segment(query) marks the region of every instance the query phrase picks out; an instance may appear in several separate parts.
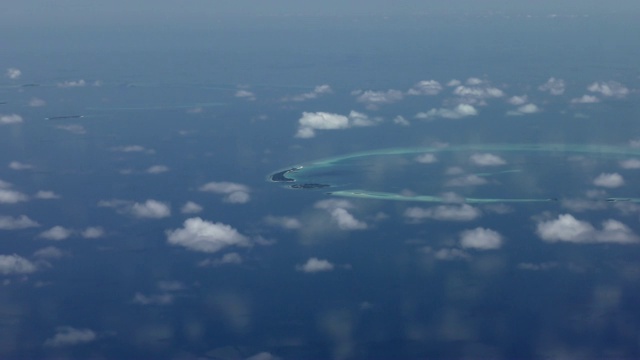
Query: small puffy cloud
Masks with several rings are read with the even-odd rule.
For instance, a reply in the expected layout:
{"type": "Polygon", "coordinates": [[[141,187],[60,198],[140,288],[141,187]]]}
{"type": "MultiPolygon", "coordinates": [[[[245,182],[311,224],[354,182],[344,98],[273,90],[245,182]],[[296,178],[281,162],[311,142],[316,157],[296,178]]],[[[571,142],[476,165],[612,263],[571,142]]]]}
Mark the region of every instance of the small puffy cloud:
{"type": "Polygon", "coordinates": [[[350,213],[346,209],[342,208],[337,208],[330,211],[331,216],[338,225],[339,228],[343,230],[362,230],[368,227],[366,223],[358,220],[350,213]]]}
{"type": "Polygon", "coordinates": [[[330,86],[326,84],[324,84],[315,87],[312,91],[284,98],[283,101],[291,101],[300,102],[308,100],[314,99],[322,95],[332,93],[332,90],[330,86]]]}
{"type": "Polygon", "coordinates": [[[467,85],[479,85],[484,83],[485,82],[481,79],[476,77],[471,77],[467,79],[466,82],[467,85]]]}
{"type": "Polygon", "coordinates": [[[196,217],[185,220],[182,228],[166,231],[168,244],[182,246],[190,250],[210,253],[214,253],[230,246],[235,246],[246,247],[251,245],[249,239],[230,226],[222,223],[215,223],[196,217]]]}
{"type": "Polygon", "coordinates": [[[513,96],[507,100],[508,103],[515,106],[520,106],[526,104],[528,100],[528,97],[525,95],[521,96],[513,96]]]}
{"type": "Polygon", "coordinates": [[[50,240],[58,241],[67,239],[69,237],[73,234],[73,230],[67,229],[61,226],[55,226],[39,234],[38,236],[45,239],[50,240]]]}
{"type": "Polygon", "coordinates": [[[299,126],[295,137],[300,138],[310,138],[315,137],[315,130],[334,130],[345,129],[356,126],[371,126],[379,122],[379,119],[371,119],[364,114],[352,110],[348,116],[338,114],[323,112],[303,112],[302,117],[298,120],[299,126]]]}
{"type": "Polygon", "coordinates": [[[5,189],[0,188],[0,204],[12,204],[20,202],[28,201],[28,197],[24,194],[15,190],[5,189]]]}
{"type": "Polygon", "coordinates": [[[290,230],[293,229],[298,229],[302,227],[302,223],[297,219],[292,217],[282,216],[267,216],[264,220],[266,224],[277,227],[290,230]]]}
{"type": "Polygon", "coordinates": [[[6,275],[21,274],[27,274],[35,272],[38,268],[32,262],[16,254],[10,255],[0,255],[0,274],[6,275]]]}
{"type": "Polygon", "coordinates": [[[230,182],[210,182],[199,187],[199,191],[216,193],[226,195],[223,200],[228,203],[241,204],[246,203],[250,201],[250,196],[249,194],[250,190],[248,186],[242,184],[230,182]]]}
{"type": "Polygon", "coordinates": [[[0,216],[0,230],[13,230],[24,229],[28,228],[39,227],[40,225],[39,223],[31,219],[25,215],[21,215],[17,217],[5,216],[0,216]]]}
{"type": "Polygon", "coordinates": [[[539,90],[544,92],[548,92],[552,95],[562,95],[565,91],[565,84],[564,80],[560,79],[556,79],[555,77],[552,77],[547,80],[547,82],[543,84],[538,87],[539,90]]]}
{"type": "Polygon", "coordinates": [[[611,97],[622,98],[626,97],[629,93],[629,89],[620,83],[613,81],[607,82],[595,82],[588,86],[587,91],[599,93],[606,97],[611,97]]]}
{"type": "Polygon", "coordinates": [[[186,214],[193,214],[201,212],[204,208],[202,206],[194,202],[190,201],[186,202],[181,208],[181,213],[186,214]]]}
{"type": "Polygon", "coordinates": [[[481,211],[473,206],[466,204],[462,204],[460,205],[441,205],[429,208],[411,207],[406,209],[404,213],[405,218],[409,219],[410,221],[417,222],[427,219],[446,221],[471,221],[481,216],[481,211]]]}
{"type": "Polygon", "coordinates": [[[571,99],[571,104],[584,104],[597,103],[601,101],[595,96],[591,95],[586,95],[586,94],[581,97],[571,99]]]}
{"type": "Polygon", "coordinates": [[[59,199],[62,197],[61,196],[52,191],[46,191],[40,190],[42,191],[38,191],[34,196],[34,198],[45,200],[59,199]]]}
{"type": "Polygon", "coordinates": [[[70,124],[68,125],[60,125],[56,126],[56,128],[67,131],[73,134],[80,135],[82,135],[86,133],[86,132],[85,128],[81,125],[75,124],[70,124]]]}
{"type": "Polygon", "coordinates": [[[579,220],[574,217],[570,214],[560,214],[556,220],[541,221],[537,223],[536,232],[541,239],[548,242],[594,243],[615,243],[622,244],[637,243],[640,239],[632,230],[622,223],[614,219],[605,220],[602,224],[602,229],[597,229],[588,222],[579,220]]]}
{"type": "Polygon", "coordinates": [[[173,303],[174,299],[174,295],[169,293],[158,294],[154,295],[145,295],[139,292],[134,295],[132,302],[136,304],[143,305],[169,305],[173,303]]]}
{"type": "Polygon", "coordinates": [[[21,70],[20,70],[16,68],[8,68],[5,74],[7,78],[14,80],[19,79],[22,74],[21,70]]]}
{"type": "Polygon", "coordinates": [[[420,155],[415,158],[415,161],[419,163],[425,164],[429,164],[437,162],[438,160],[435,154],[430,153],[426,153],[421,155],[420,155]]]}
{"type": "Polygon", "coordinates": [[[467,230],[460,233],[460,244],[463,248],[468,249],[486,250],[497,249],[501,247],[503,242],[502,236],[496,231],[489,229],[479,227],[472,230],[467,230]]]}
{"type": "Polygon", "coordinates": [[[448,82],[447,82],[446,86],[451,87],[456,87],[460,85],[461,85],[461,81],[456,79],[453,79],[448,82]]]}
{"type": "Polygon", "coordinates": [[[327,200],[318,201],[314,206],[315,208],[324,209],[329,213],[340,229],[345,230],[363,230],[369,226],[364,222],[357,220],[347,209],[353,208],[353,206],[348,200],[334,199],[325,199],[327,200]]]}
{"type": "Polygon", "coordinates": [[[235,97],[242,98],[244,98],[252,101],[255,100],[255,94],[252,92],[245,90],[239,90],[235,93],[235,97]]]}
{"type": "Polygon", "coordinates": [[[134,203],[129,209],[129,213],[135,217],[140,218],[151,218],[156,219],[168,217],[171,215],[171,211],[169,205],[165,203],[156,200],[150,199],[142,203],[134,203]]]}
{"type": "Polygon", "coordinates": [[[0,114],[0,125],[4,125],[15,124],[23,122],[23,118],[20,115],[16,114],[0,114]]]}
{"type": "Polygon", "coordinates": [[[593,180],[593,184],[597,186],[605,187],[610,188],[616,188],[624,185],[624,178],[620,174],[616,173],[602,173],[593,180]]]}
{"type": "Polygon", "coordinates": [[[398,90],[391,89],[386,91],[374,91],[370,90],[364,91],[356,91],[351,94],[357,95],[357,101],[361,103],[365,104],[368,109],[375,110],[381,105],[394,103],[403,99],[403,92],[398,90]]]}
{"type": "Polygon", "coordinates": [[[442,90],[442,85],[438,81],[434,80],[423,80],[414,85],[412,88],[407,91],[407,95],[435,95],[439,94],[442,90]]]}
{"type": "Polygon", "coordinates": [[[149,174],[158,174],[162,173],[167,172],[170,170],[167,166],[161,165],[155,165],[146,169],[145,172],[149,174]]]}
{"type": "Polygon", "coordinates": [[[478,102],[484,99],[493,98],[498,98],[504,96],[504,92],[498,88],[486,86],[471,86],[471,87],[460,85],[455,88],[453,92],[457,96],[465,98],[471,101],[467,102],[478,102]]]}
{"type": "Polygon", "coordinates": [[[308,259],[306,263],[296,266],[297,270],[302,272],[309,273],[325,272],[334,270],[335,265],[327,260],[313,257],[308,259]]]}
{"type": "Polygon", "coordinates": [[[500,157],[489,153],[478,153],[471,155],[469,159],[472,164],[479,166],[496,166],[505,165],[506,161],[500,157]]]}
{"type": "Polygon", "coordinates": [[[81,79],[80,80],[74,81],[71,80],[62,82],[57,84],[58,87],[61,88],[68,88],[81,87],[85,87],[87,84],[85,80],[81,79]]]}
{"type": "Polygon", "coordinates": [[[471,256],[466,252],[456,248],[443,248],[436,250],[428,246],[419,249],[424,254],[433,256],[435,259],[445,261],[460,260],[467,259],[471,256]]]}
{"type": "Polygon", "coordinates": [[[33,166],[29,164],[16,161],[12,161],[8,166],[10,169],[19,171],[24,170],[28,170],[33,169],[33,166]]]}
{"type": "Polygon", "coordinates": [[[29,101],[28,105],[31,107],[41,107],[46,105],[46,103],[44,100],[37,98],[33,98],[29,101]]]}
{"type": "Polygon", "coordinates": [[[280,358],[268,352],[261,352],[256,354],[255,354],[245,359],[246,360],[280,360],[280,358]]]}
{"type": "Polygon", "coordinates": [[[105,230],[101,227],[88,227],[85,229],[80,233],[83,238],[88,239],[93,239],[100,238],[104,236],[105,236],[105,230]]]}
{"type": "Polygon", "coordinates": [[[537,105],[530,103],[520,106],[515,110],[508,111],[506,115],[513,116],[520,116],[524,115],[537,113],[541,111],[541,110],[537,105]]]}
{"type": "Polygon", "coordinates": [[[393,123],[398,125],[405,126],[409,126],[410,124],[410,122],[402,116],[398,115],[400,116],[396,116],[393,120],[393,123]]]}
{"type": "Polygon", "coordinates": [[[102,200],[98,202],[98,207],[103,207],[114,208],[118,213],[133,216],[139,218],[162,218],[170,216],[171,210],[168,204],[156,200],[150,199],[142,203],[124,200],[114,199],[112,200],[102,200]]]}
{"type": "Polygon", "coordinates": [[[71,327],[65,326],[56,328],[56,332],[54,336],[46,340],[44,344],[45,346],[56,347],[69,346],[92,342],[92,341],[96,340],[97,336],[95,332],[89,329],[78,329],[71,327]]]}
{"type": "Polygon", "coordinates": [[[128,153],[143,153],[152,154],[156,151],[152,149],[148,149],[140,145],[129,145],[125,146],[121,146],[112,148],[113,151],[128,153]]]}
{"type": "Polygon", "coordinates": [[[159,281],[157,285],[160,290],[165,292],[169,292],[180,291],[186,289],[186,287],[182,282],[176,281],[159,281]]]}
{"type": "Polygon", "coordinates": [[[553,269],[558,267],[558,264],[554,262],[547,262],[543,263],[518,263],[517,268],[522,270],[537,271],[544,271],[553,269]]]}
{"type": "Polygon", "coordinates": [[[445,184],[445,186],[454,187],[476,186],[483,185],[487,184],[489,182],[484,178],[474,174],[468,174],[448,180],[445,184]]]}
{"type": "Polygon", "coordinates": [[[421,112],[414,116],[418,119],[428,120],[436,118],[458,119],[470,116],[474,116],[478,114],[477,109],[473,105],[467,104],[458,104],[457,106],[451,109],[447,108],[432,109],[426,112],[421,112]]]}
{"type": "Polygon", "coordinates": [[[640,169],[640,159],[632,158],[630,159],[623,160],[619,162],[620,166],[625,169],[640,169]]]}
{"type": "Polygon", "coordinates": [[[63,257],[67,255],[67,254],[58,248],[53,246],[49,246],[40,249],[34,252],[33,256],[40,259],[58,259],[63,257]]]}

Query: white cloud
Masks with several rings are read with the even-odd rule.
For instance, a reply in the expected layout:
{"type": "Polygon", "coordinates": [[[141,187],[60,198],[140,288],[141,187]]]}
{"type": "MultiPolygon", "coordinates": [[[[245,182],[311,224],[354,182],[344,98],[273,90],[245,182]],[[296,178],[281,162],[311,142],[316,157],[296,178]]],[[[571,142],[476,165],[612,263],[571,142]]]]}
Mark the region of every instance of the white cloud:
{"type": "Polygon", "coordinates": [[[256,354],[255,354],[245,359],[246,360],[280,360],[280,358],[268,352],[261,352],[256,354]]]}
{"type": "Polygon", "coordinates": [[[41,107],[46,105],[46,102],[43,100],[35,97],[30,100],[28,105],[31,107],[41,107]]]}
{"type": "Polygon", "coordinates": [[[174,295],[167,293],[152,295],[145,295],[139,292],[134,295],[132,302],[136,304],[145,305],[169,305],[173,303],[174,299],[174,295]]]}
{"type": "Polygon", "coordinates": [[[7,189],[12,187],[13,185],[11,183],[4,181],[0,179],[0,189],[7,189]]]}
{"type": "Polygon", "coordinates": [[[461,85],[461,81],[456,79],[451,79],[446,85],[446,86],[451,87],[456,87],[460,85],[461,85]]]}
{"type": "Polygon", "coordinates": [[[166,233],[168,242],[173,245],[179,245],[191,250],[209,253],[213,253],[230,246],[237,246],[246,247],[251,245],[250,240],[230,226],[222,223],[215,223],[204,220],[198,217],[185,220],[182,228],[174,230],[168,230],[166,233]]]}
{"type": "Polygon", "coordinates": [[[428,120],[440,117],[448,119],[459,119],[465,117],[478,115],[478,112],[475,107],[469,104],[458,104],[457,106],[451,109],[447,108],[432,109],[426,112],[421,112],[414,116],[418,119],[428,120]]]}
{"type": "Polygon", "coordinates": [[[10,255],[0,255],[0,274],[6,275],[15,274],[26,274],[35,272],[37,268],[32,262],[22,257],[15,254],[10,255]]]}
{"type": "Polygon", "coordinates": [[[8,68],[5,74],[9,79],[15,80],[19,78],[22,74],[21,70],[20,70],[16,68],[8,68]]]}
{"type": "Polygon", "coordinates": [[[161,165],[154,165],[145,170],[146,173],[153,174],[158,174],[162,173],[167,172],[170,170],[167,166],[161,165]]]}
{"type": "Polygon", "coordinates": [[[252,92],[245,90],[239,90],[235,93],[235,97],[242,98],[244,98],[252,101],[256,99],[255,94],[252,92]]]}
{"type": "Polygon", "coordinates": [[[285,229],[298,229],[302,227],[302,223],[297,219],[292,217],[282,216],[266,216],[265,219],[265,223],[269,225],[279,227],[285,229]]]}
{"type": "Polygon", "coordinates": [[[606,97],[613,97],[622,98],[626,97],[629,93],[629,89],[620,83],[613,81],[606,82],[595,82],[588,86],[587,88],[589,91],[599,93],[606,97]]]}
{"type": "Polygon", "coordinates": [[[552,77],[548,79],[546,83],[539,86],[538,88],[539,90],[544,92],[548,92],[552,95],[562,95],[565,91],[565,84],[564,80],[552,77]]]}
{"type": "Polygon", "coordinates": [[[632,158],[630,159],[623,160],[619,162],[620,166],[625,169],[640,169],[640,159],[632,158]]]}
{"type": "Polygon", "coordinates": [[[489,182],[484,178],[474,174],[468,174],[470,175],[465,175],[448,180],[445,184],[446,186],[455,187],[476,186],[480,185],[484,185],[489,182]]]}
{"type": "Polygon", "coordinates": [[[464,251],[459,249],[453,248],[443,248],[436,250],[428,246],[427,246],[420,249],[422,253],[426,254],[431,255],[438,260],[451,261],[453,260],[466,259],[470,257],[470,255],[464,251]]]}
{"type": "Polygon", "coordinates": [[[460,205],[441,205],[429,208],[411,207],[406,209],[404,213],[405,217],[412,221],[420,221],[424,219],[430,219],[446,221],[471,221],[481,216],[481,211],[473,206],[466,204],[462,204],[460,205]]]}
{"type": "Polygon", "coordinates": [[[57,199],[61,198],[61,196],[52,191],[46,191],[40,190],[42,191],[38,191],[34,196],[35,198],[40,199],[46,200],[57,199]]]}
{"type": "Polygon", "coordinates": [[[65,326],[56,328],[56,332],[54,336],[46,340],[44,344],[46,346],[56,347],[78,345],[76,344],[88,343],[96,340],[97,336],[95,332],[89,329],[78,329],[71,327],[65,326]]]}
{"type": "Polygon", "coordinates": [[[460,85],[455,88],[453,92],[456,95],[460,97],[466,98],[473,101],[479,101],[484,99],[493,98],[498,98],[504,96],[504,92],[498,88],[492,87],[488,87],[473,86],[469,87],[460,85]]]}
{"type": "Polygon", "coordinates": [[[302,116],[299,120],[299,126],[295,137],[300,138],[311,138],[315,136],[315,130],[335,130],[344,129],[356,126],[371,126],[381,121],[379,118],[370,119],[367,115],[355,111],[351,111],[348,116],[338,114],[322,112],[303,112],[302,116]]]}
{"type": "Polygon", "coordinates": [[[365,229],[369,226],[364,222],[357,220],[347,209],[353,208],[353,206],[348,200],[330,199],[319,201],[314,205],[315,208],[324,209],[329,213],[340,229],[345,230],[361,230],[365,229]]]}
{"type": "Polygon", "coordinates": [[[15,124],[23,122],[23,118],[20,115],[16,114],[11,114],[3,115],[5,114],[0,114],[0,125],[1,125],[15,124]]]}
{"type": "Polygon", "coordinates": [[[65,228],[61,226],[55,226],[39,234],[38,236],[45,239],[50,240],[58,241],[66,239],[72,235],[73,231],[65,228]]]}
{"type": "Polygon", "coordinates": [[[517,268],[522,270],[537,271],[543,271],[552,269],[557,267],[558,265],[557,263],[553,262],[547,262],[543,263],[518,263],[517,268]]]}
{"type": "Polygon", "coordinates": [[[483,80],[476,77],[471,77],[467,79],[466,82],[467,85],[479,85],[484,83],[484,81],[483,80]]]}
{"type": "Polygon", "coordinates": [[[595,201],[591,199],[581,199],[563,199],[561,202],[561,206],[572,211],[576,212],[580,212],[592,210],[601,210],[606,209],[607,205],[605,201],[595,201]]]}
{"type": "Polygon", "coordinates": [[[93,239],[100,238],[104,236],[105,236],[105,230],[101,227],[88,227],[82,231],[81,234],[82,237],[88,239],[93,239]]]}
{"type": "Polygon", "coordinates": [[[438,161],[437,157],[434,154],[430,153],[426,153],[415,157],[415,161],[416,161],[423,164],[429,164],[434,163],[438,161]]]}
{"type": "Polygon", "coordinates": [[[49,246],[40,249],[35,252],[34,252],[33,256],[37,258],[46,259],[58,259],[63,257],[67,254],[58,248],[53,246],[49,246]]]}
{"type": "Polygon", "coordinates": [[[332,93],[332,90],[330,86],[326,84],[324,84],[315,87],[312,91],[284,98],[283,101],[294,101],[299,102],[314,99],[322,95],[332,93]]]}
{"type": "Polygon", "coordinates": [[[601,101],[595,96],[589,95],[588,94],[587,96],[586,94],[579,98],[574,98],[569,101],[573,104],[582,104],[597,103],[601,101]]]}
{"type": "Polygon", "coordinates": [[[640,139],[632,139],[634,140],[629,140],[629,146],[633,148],[640,148],[640,139]]]}
{"type": "Polygon", "coordinates": [[[85,128],[81,125],[75,124],[71,124],[67,125],[60,125],[56,126],[56,128],[67,131],[74,134],[79,135],[85,134],[86,132],[85,128]]]}
{"type": "Polygon", "coordinates": [[[358,220],[350,213],[346,209],[342,208],[337,208],[330,211],[331,216],[337,223],[339,228],[343,230],[362,230],[368,227],[366,223],[358,220]]]}
{"type": "Polygon", "coordinates": [[[171,211],[169,205],[165,203],[156,200],[150,199],[142,203],[134,203],[129,209],[129,213],[135,217],[142,218],[152,218],[156,219],[168,217],[171,215],[171,211]]]}
{"type": "Polygon", "coordinates": [[[157,285],[158,288],[163,291],[167,292],[171,292],[178,291],[186,289],[186,287],[182,282],[176,281],[159,281],[157,285]]]}
{"type": "Polygon", "coordinates": [[[616,188],[624,185],[624,178],[620,174],[616,173],[602,173],[593,180],[593,184],[597,186],[605,187],[610,188],[616,188]]]}
{"type": "Polygon", "coordinates": [[[570,214],[560,214],[556,220],[541,221],[537,223],[536,232],[541,239],[548,242],[558,242],[562,241],[574,243],[617,243],[622,244],[637,243],[640,239],[632,230],[622,223],[614,219],[605,220],[602,224],[602,229],[598,230],[588,222],[578,220],[570,214]]]}
{"type": "Polygon", "coordinates": [[[541,110],[537,105],[530,103],[518,107],[516,110],[509,111],[508,110],[507,115],[512,116],[518,116],[530,114],[533,114],[541,111],[541,110]]]}
{"type": "Polygon", "coordinates": [[[156,151],[152,149],[148,149],[140,145],[128,145],[126,146],[121,146],[112,148],[113,151],[128,153],[141,152],[149,154],[153,154],[156,151]]]}
{"type": "Polygon", "coordinates": [[[499,156],[488,153],[477,153],[470,156],[469,160],[475,165],[480,166],[494,166],[505,165],[506,161],[499,156]]]}
{"type": "Polygon", "coordinates": [[[393,120],[393,123],[399,125],[405,126],[409,126],[410,124],[410,122],[402,116],[398,115],[400,116],[396,116],[393,120]]]}
{"type": "Polygon", "coordinates": [[[33,166],[29,164],[23,163],[16,161],[12,161],[8,166],[10,169],[19,171],[22,170],[26,170],[33,169],[33,166]]]}
{"type": "Polygon", "coordinates": [[[203,209],[203,207],[195,202],[189,201],[183,205],[181,209],[181,213],[186,214],[193,214],[201,212],[203,209]]]}
{"type": "Polygon", "coordinates": [[[479,227],[472,230],[467,230],[460,233],[460,245],[464,248],[468,248],[482,250],[498,249],[502,246],[503,240],[502,236],[496,231],[489,229],[479,227]]]}
{"type": "Polygon", "coordinates": [[[423,80],[414,85],[412,88],[407,91],[407,95],[435,95],[439,94],[442,90],[442,85],[438,81],[434,80],[423,80]]]}
{"type": "Polygon", "coordinates": [[[528,100],[528,97],[525,95],[521,96],[513,96],[507,100],[509,104],[516,106],[520,106],[526,104],[528,100]]]}
{"type": "Polygon", "coordinates": [[[373,110],[378,108],[378,106],[386,104],[394,103],[403,99],[403,95],[402,91],[392,89],[385,91],[376,91],[368,90],[363,92],[361,91],[357,91],[352,93],[357,95],[357,101],[365,104],[367,108],[373,110]]]}
{"type": "Polygon", "coordinates": [[[248,186],[242,184],[230,182],[210,182],[199,187],[199,191],[208,192],[227,195],[223,200],[229,203],[242,204],[246,203],[250,201],[250,196],[249,194],[250,190],[248,186]]]}
{"type": "Polygon", "coordinates": [[[325,272],[334,270],[335,266],[330,262],[328,260],[320,259],[313,257],[308,259],[306,263],[296,266],[296,270],[304,272],[309,273],[325,272]]]}
{"type": "Polygon", "coordinates": [[[35,221],[24,215],[20,215],[19,217],[0,216],[0,230],[14,230],[30,228],[34,227],[38,227],[41,225],[35,221]]]}
{"type": "Polygon", "coordinates": [[[12,204],[20,202],[28,201],[28,197],[24,194],[15,190],[3,189],[0,188],[0,204],[12,204]]]}
{"type": "Polygon", "coordinates": [[[87,85],[86,81],[82,79],[79,80],[75,81],[73,81],[71,80],[62,82],[57,84],[58,87],[63,88],[83,87],[87,85]]]}

